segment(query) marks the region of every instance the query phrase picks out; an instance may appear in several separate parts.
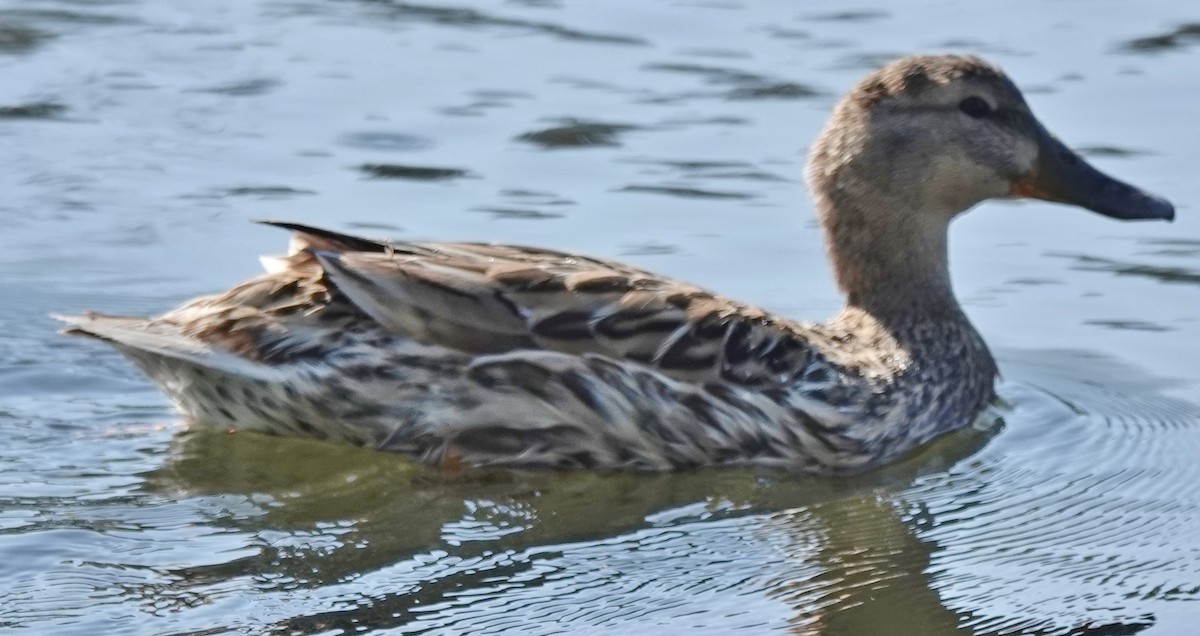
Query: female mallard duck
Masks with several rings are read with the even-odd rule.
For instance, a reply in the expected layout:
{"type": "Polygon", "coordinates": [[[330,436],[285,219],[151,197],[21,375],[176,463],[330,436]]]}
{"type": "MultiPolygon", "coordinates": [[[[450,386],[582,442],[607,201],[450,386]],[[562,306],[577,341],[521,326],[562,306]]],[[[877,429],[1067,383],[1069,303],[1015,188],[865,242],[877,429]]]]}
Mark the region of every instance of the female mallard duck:
{"type": "Polygon", "coordinates": [[[158,385],[190,419],[219,427],[328,438],[399,452],[429,463],[660,470],[712,465],[770,465],[817,473],[849,473],[869,469],[969,423],[993,397],[996,363],[955,299],[947,270],[947,228],[953,217],[988,198],[1031,197],[1077,205],[1117,219],[1173,219],[1172,204],[1102,174],[1069,150],[1038,123],[1017,88],[1000,70],[973,57],[927,56],[902,58],[869,75],[841,100],[811,152],[807,173],[845,309],[825,325],[795,322],[692,286],[615,262],[541,249],[486,244],[378,242],[290,223],[270,223],[295,233],[289,255],[264,261],[269,272],[217,296],[200,298],[153,319],[98,315],[66,318],[73,332],[109,341],[158,385]]]}

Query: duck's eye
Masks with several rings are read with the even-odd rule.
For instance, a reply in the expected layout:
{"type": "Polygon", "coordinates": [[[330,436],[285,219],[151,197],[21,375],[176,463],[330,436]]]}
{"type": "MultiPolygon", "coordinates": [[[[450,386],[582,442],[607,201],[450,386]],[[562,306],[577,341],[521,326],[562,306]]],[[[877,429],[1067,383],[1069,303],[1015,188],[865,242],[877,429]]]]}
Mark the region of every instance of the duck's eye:
{"type": "Polygon", "coordinates": [[[973,118],[980,118],[985,117],[993,113],[992,107],[983,98],[976,96],[971,96],[962,100],[959,104],[959,109],[964,113],[973,118]]]}

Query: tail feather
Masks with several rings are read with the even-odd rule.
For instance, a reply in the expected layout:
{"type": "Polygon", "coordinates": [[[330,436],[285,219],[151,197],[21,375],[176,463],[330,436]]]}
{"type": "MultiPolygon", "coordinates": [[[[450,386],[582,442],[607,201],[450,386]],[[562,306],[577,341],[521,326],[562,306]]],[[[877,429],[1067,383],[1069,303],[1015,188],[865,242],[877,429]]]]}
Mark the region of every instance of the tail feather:
{"type": "Polygon", "coordinates": [[[177,325],[138,317],[113,316],[89,312],[79,316],[51,315],[56,319],[69,324],[62,333],[91,337],[108,342],[140,366],[150,375],[154,375],[145,363],[182,363],[245,378],[267,381],[277,380],[281,374],[275,367],[252,361],[193,337],[186,335],[177,325]]]}

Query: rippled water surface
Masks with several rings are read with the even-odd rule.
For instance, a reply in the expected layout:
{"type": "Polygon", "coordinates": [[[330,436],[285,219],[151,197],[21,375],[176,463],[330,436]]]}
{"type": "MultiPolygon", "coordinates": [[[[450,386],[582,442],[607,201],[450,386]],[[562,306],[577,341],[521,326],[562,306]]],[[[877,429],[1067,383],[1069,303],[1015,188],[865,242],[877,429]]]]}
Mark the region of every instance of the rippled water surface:
{"type": "Polygon", "coordinates": [[[904,2],[850,5],[747,0],[269,1],[9,0],[0,5],[0,628],[47,634],[406,633],[477,634],[1196,634],[1200,618],[1200,241],[1200,152],[1195,123],[1200,94],[1200,9],[1173,1],[904,2]],[[973,51],[1007,67],[1047,125],[1106,170],[1175,200],[1176,224],[1124,224],[1048,204],[987,204],[954,225],[952,258],[957,291],[1003,364],[1003,422],[945,439],[904,464],[851,480],[799,479],[729,470],[653,476],[497,472],[446,475],[381,454],[308,441],[184,431],[163,398],[115,353],[96,344],[57,336],[47,313],[92,310],[149,314],[256,272],[256,254],[281,249],[285,236],[248,220],[280,217],[387,236],[538,243],[625,259],[803,319],[823,319],[838,308],[799,176],[805,150],[835,98],[866,70],[900,52],[973,51]]]}

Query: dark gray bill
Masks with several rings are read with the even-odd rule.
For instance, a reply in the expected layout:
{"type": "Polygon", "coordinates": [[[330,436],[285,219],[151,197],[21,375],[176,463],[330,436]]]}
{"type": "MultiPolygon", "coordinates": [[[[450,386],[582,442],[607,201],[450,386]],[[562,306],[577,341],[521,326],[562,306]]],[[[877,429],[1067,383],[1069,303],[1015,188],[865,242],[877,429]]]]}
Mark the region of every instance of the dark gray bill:
{"type": "Polygon", "coordinates": [[[1112,218],[1124,220],[1157,219],[1172,221],[1175,215],[1174,206],[1168,201],[1110,177],[1094,168],[1039,125],[1039,156],[1034,169],[1014,182],[1012,192],[1013,196],[1034,198],[1080,206],[1112,218]]]}

